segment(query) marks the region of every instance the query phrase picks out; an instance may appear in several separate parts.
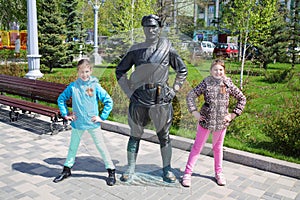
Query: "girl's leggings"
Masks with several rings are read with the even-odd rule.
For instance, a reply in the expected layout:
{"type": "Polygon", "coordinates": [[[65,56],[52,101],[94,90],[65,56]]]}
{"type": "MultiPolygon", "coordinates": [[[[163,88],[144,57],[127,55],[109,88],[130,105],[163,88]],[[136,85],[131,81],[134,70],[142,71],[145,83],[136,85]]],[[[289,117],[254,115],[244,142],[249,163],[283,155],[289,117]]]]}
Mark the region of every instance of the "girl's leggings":
{"type": "MultiPolygon", "coordinates": [[[[189,174],[191,175],[196,162],[206,142],[210,132],[210,130],[204,128],[199,125],[198,125],[196,138],[192,148],[189,155],[185,170],[185,174],[189,174]]],[[[212,133],[213,134],[212,141],[214,157],[214,165],[215,173],[217,174],[221,172],[222,172],[223,151],[223,146],[224,138],[226,133],[226,129],[222,129],[224,130],[219,130],[212,133]]]]}
{"type": "MultiPolygon", "coordinates": [[[[115,169],[115,167],[111,159],[110,154],[107,149],[104,140],[102,132],[100,126],[99,128],[87,130],[93,139],[94,142],[104,162],[106,170],[107,169],[115,169]]],[[[79,146],[82,135],[85,131],[86,130],[80,130],[72,128],[70,146],[69,145],[68,155],[64,164],[64,166],[71,168],[74,165],[75,161],[76,154],[79,146]]]]}

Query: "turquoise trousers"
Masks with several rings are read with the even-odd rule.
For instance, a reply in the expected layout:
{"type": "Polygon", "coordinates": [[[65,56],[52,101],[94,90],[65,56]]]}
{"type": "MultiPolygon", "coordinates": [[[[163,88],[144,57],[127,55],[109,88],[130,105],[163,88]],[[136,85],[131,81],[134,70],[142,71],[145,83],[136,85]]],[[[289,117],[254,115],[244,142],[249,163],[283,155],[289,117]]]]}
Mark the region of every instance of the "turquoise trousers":
{"type": "Polygon", "coordinates": [[[110,154],[107,149],[106,144],[105,144],[101,128],[99,127],[100,128],[85,130],[80,130],[72,128],[70,145],[69,146],[68,155],[64,164],[64,166],[71,168],[74,165],[77,152],[80,142],[82,136],[85,131],[87,131],[91,136],[104,162],[106,170],[107,169],[115,169],[115,167],[111,159],[110,154]]]}

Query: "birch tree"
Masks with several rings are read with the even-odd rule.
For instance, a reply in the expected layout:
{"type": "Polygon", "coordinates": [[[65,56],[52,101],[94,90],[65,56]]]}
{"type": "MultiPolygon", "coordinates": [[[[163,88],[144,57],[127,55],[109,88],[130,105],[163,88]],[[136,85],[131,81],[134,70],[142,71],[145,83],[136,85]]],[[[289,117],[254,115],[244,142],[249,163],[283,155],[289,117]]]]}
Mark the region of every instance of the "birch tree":
{"type": "Polygon", "coordinates": [[[278,0],[234,0],[229,2],[225,9],[222,19],[224,23],[226,28],[230,29],[232,33],[237,35],[239,38],[240,46],[240,50],[243,49],[240,55],[242,55],[241,73],[240,82],[240,88],[242,88],[243,80],[243,72],[244,68],[246,47],[247,43],[249,43],[255,46],[259,49],[260,53],[260,61],[265,69],[267,68],[267,64],[271,62],[278,54],[279,48],[274,48],[272,47],[283,39],[279,37],[275,37],[276,33],[279,33],[286,27],[284,21],[284,12],[280,12],[278,0]]]}
{"type": "Polygon", "coordinates": [[[253,29],[253,23],[255,15],[255,0],[232,0],[225,8],[224,13],[222,17],[222,20],[226,28],[228,28],[232,33],[237,35],[239,39],[239,47],[240,51],[239,54],[239,58],[242,58],[240,78],[240,87],[242,90],[243,84],[243,75],[245,59],[246,49],[249,37],[249,31],[250,33],[253,29]]]}

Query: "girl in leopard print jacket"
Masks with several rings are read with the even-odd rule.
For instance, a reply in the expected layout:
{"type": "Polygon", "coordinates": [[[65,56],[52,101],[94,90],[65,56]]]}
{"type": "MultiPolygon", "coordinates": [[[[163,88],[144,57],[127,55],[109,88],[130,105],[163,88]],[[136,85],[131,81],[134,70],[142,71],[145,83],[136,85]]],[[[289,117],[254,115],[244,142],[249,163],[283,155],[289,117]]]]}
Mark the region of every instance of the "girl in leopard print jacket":
{"type": "Polygon", "coordinates": [[[225,76],[225,63],[221,60],[215,60],[212,64],[210,70],[211,75],[206,78],[197,86],[188,93],[187,98],[188,111],[191,112],[198,121],[197,134],[187,162],[183,178],[181,182],[183,186],[188,187],[191,185],[191,176],[195,164],[202,149],[205,144],[210,132],[212,132],[213,140],[212,138],[214,157],[214,163],[215,177],[218,185],[225,185],[226,181],[222,171],[223,149],[223,143],[227,127],[235,117],[241,115],[246,103],[246,98],[242,92],[235,86],[231,79],[225,76]],[[237,103],[231,114],[228,111],[229,99],[230,95],[237,99],[237,103]],[[205,102],[198,112],[197,109],[195,99],[203,94],[205,102]]]}

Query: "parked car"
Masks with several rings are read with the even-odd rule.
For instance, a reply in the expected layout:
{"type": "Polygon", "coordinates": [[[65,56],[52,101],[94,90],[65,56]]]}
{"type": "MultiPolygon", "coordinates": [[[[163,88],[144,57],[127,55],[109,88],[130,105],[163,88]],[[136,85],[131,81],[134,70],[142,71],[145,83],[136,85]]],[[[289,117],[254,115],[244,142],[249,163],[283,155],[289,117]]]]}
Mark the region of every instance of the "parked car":
{"type": "Polygon", "coordinates": [[[232,58],[238,57],[238,51],[239,53],[238,46],[236,44],[230,43],[217,43],[215,47],[213,53],[213,57],[217,57],[232,58]]]}
{"type": "Polygon", "coordinates": [[[85,44],[91,45],[94,45],[94,42],[91,40],[87,40],[86,39],[85,44]]]}
{"type": "MultiPolygon", "coordinates": [[[[300,47],[294,47],[294,53],[295,58],[294,59],[296,60],[293,60],[297,63],[300,63],[300,47]]],[[[286,54],[289,59],[289,62],[292,62],[292,49],[293,49],[290,45],[290,47],[288,47],[286,51],[288,53],[286,54]]]]}
{"type": "Polygon", "coordinates": [[[191,54],[192,58],[198,57],[201,56],[201,49],[198,42],[193,42],[195,41],[189,43],[187,48],[188,48],[191,54]]]}
{"type": "Polygon", "coordinates": [[[207,56],[212,56],[213,54],[214,49],[216,45],[213,43],[209,41],[202,41],[200,44],[200,51],[202,55],[207,56]]]}
{"type": "Polygon", "coordinates": [[[189,44],[189,48],[191,51],[193,55],[193,57],[198,56],[203,56],[208,57],[206,56],[211,56],[213,55],[213,51],[215,47],[215,44],[209,41],[203,41],[201,42],[193,42],[189,44]]]}

